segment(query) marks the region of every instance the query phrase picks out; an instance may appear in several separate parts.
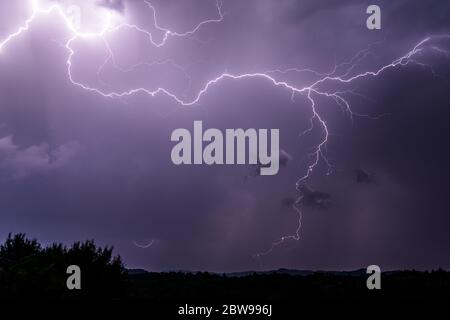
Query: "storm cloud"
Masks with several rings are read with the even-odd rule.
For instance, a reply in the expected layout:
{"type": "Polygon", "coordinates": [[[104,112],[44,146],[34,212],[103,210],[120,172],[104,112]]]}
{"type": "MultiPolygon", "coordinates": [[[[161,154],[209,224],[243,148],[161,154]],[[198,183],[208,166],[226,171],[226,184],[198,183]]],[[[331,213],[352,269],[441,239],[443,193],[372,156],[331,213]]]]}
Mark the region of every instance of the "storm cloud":
{"type": "MultiPolygon", "coordinates": [[[[300,240],[287,242],[259,261],[253,258],[255,253],[264,252],[283,235],[293,235],[297,226],[298,216],[292,205],[299,194],[295,187],[314,159],[311,155],[323,135],[320,126],[305,135],[311,124],[311,104],[306,95],[296,95],[261,78],[222,81],[212,86],[197,104],[185,108],[166,95],[138,94],[122,98],[107,98],[72,83],[67,74],[68,50],[63,46],[68,37],[61,21],[52,15],[34,22],[30,30],[0,51],[0,238],[11,232],[24,232],[48,242],[95,238],[101,244],[114,245],[128,266],[157,270],[185,269],[224,271],[264,268],[333,269],[353,269],[376,263],[385,269],[450,267],[450,241],[447,193],[450,178],[448,140],[450,59],[428,47],[418,57],[418,63],[387,71],[378,76],[357,81],[347,95],[355,113],[371,115],[350,119],[343,108],[332,99],[317,98],[317,110],[322,113],[330,131],[326,152],[331,169],[322,158],[307,182],[314,190],[323,190],[332,195],[332,206],[327,210],[303,209],[300,240]],[[244,179],[253,169],[248,166],[174,166],[170,160],[171,132],[178,128],[191,128],[194,120],[201,120],[209,128],[280,128],[280,145],[286,152],[286,164],[276,176],[244,179]],[[358,184],[354,176],[357,168],[366,168],[377,178],[375,183],[358,184]]],[[[72,75],[75,80],[106,91],[122,91],[141,86],[151,90],[163,87],[189,101],[212,79],[225,72],[236,74],[293,68],[311,68],[323,73],[332,70],[335,64],[350,60],[356,53],[369,47],[371,53],[351,71],[373,70],[402,56],[428,35],[449,33],[448,15],[450,4],[446,1],[377,1],[382,9],[382,31],[369,31],[365,26],[367,1],[284,1],[261,0],[243,1],[223,0],[224,21],[203,26],[193,37],[171,37],[166,46],[156,48],[148,44],[148,37],[125,29],[107,36],[115,56],[99,68],[109,56],[104,42],[91,40],[73,42],[72,75]]],[[[178,31],[189,30],[203,20],[218,18],[215,1],[184,1],[154,1],[160,25],[178,31]]],[[[163,39],[165,33],[154,28],[153,12],[142,2],[102,1],[98,3],[124,13],[124,18],[154,32],[154,42],[163,39]]],[[[0,19],[0,40],[19,25],[24,13],[0,19]]],[[[294,85],[301,86],[311,82],[315,74],[288,72],[280,77],[294,85]]],[[[449,49],[447,39],[435,39],[433,45],[449,49]]],[[[7,17],[9,4],[1,3],[0,17],[7,17]]]]}

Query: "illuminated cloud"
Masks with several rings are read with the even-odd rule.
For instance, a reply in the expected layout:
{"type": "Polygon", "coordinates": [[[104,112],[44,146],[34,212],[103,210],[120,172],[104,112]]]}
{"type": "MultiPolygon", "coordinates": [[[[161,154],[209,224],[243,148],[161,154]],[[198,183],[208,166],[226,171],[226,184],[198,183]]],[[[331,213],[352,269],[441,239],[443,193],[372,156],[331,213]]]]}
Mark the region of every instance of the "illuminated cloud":
{"type": "Polygon", "coordinates": [[[100,0],[95,3],[99,6],[103,7],[122,13],[125,11],[125,1],[123,0],[100,0]]]}

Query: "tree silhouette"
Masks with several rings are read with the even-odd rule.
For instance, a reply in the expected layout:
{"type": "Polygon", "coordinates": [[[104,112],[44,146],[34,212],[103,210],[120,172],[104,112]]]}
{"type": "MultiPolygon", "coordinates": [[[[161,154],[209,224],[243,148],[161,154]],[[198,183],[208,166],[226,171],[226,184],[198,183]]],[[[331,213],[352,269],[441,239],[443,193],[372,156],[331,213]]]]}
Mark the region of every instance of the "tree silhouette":
{"type": "Polygon", "coordinates": [[[287,302],[295,308],[298,301],[337,300],[369,301],[406,299],[407,300],[442,299],[450,300],[450,273],[440,269],[436,271],[395,271],[383,273],[382,290],[368,290],[366,286],[367,273],[365,269],[346,272],[321,272],[286,270],[263,272],[247,272],[237,276],[213,274],[204,272],[180,272],[158,273],[139,270],[128,273],[119,256],[114,256],[112,247],[101,248],[95,245],[94,241],[77,242],[69,247],[59,244],[54,244],[44,247],[35,240],[29,239],[23,234],[10,235],[0,247],[0,305],[3,299],[24,300],[31,298],[39,300],[114,299],[132,299],[147,300],[164,309],[164,302],[183,303],[221,303],[234,302],[249,303],[287,302]],[[68,290],[66,286],[68,275],[66,271],[69,265],[78,265],[81,270],[81,290],[68,290]]]}
{"type": "Polygon", "coordinates": [[[13,235],[9,234],[4,244],[0,245],[0,299],[14,299],[22,297],[30,297],[41,299],[50,298],[55,299],[84,299],[88,298],[105,299],[121,298],[126,294],[127,278],[127,272],[123,265],[120,256],[113,256],[113,247],[100,248],[95,245],[94,241],[76,242],[70,248],[57,243],[44,248],[34,239],[30,240],[23,234],[13,235]],[[66,281],[69,275],[65,272],[70,265],[80,266],[82,290],[67,290],[66,281]]]}

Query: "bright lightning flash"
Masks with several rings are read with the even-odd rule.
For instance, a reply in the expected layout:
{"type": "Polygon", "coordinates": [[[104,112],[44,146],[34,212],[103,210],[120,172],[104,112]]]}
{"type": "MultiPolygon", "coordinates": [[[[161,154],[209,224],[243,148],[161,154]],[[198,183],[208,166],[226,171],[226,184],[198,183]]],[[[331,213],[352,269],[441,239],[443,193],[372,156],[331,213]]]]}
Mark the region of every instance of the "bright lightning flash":
{"type": "MultiPolygon", "coordinates": [[[[206,25],[214,23],[220,23],[224,18],[221,1],[217,0],[217,18],[203,21],[190,30],[182,32],[176,32],[161,26],[158,22],[156,9],[149,1],[143,0],[153,19],[153,28],[164,35],[161,41],[154,41],[152,33],[139,26],[121,21],[113,11],[102,8],[96,8],[102,12],[102,27],[95,31],[81,31],[61,4],[51,2],[45,6],[39,0],[30,0],[32,14],[16,31],[8,35],[5,39],[0,41],[0,53],[6,48],[8,44],[30,29],[33,22],[38,16],[56,13],[60,16],[71,36],[64,45],[68,52],[67,65],[67,72],[68,78],[72,84],[82,89],[102,96],[106,98],[117,98],[131,96],[137,94],[145,94],[153,97],[160,94],[166,95],[182,106],[192,106],[198,103],[211,87],[224,80],[237,80],[249,78],[256,78],[265,80],[277,87],[287,90],[293,100],[297,94],[305,95],[310,105],[311,115],[309,120],[310,126],[303,134],[311,133],[316,125],[320,129],[322,138],[310,155],[311,161],[303,177],[298,180],[296,185],[297,189],[306,182],[321,160],[328,166],[330,174],[332,167],[326,156],[326,146],[330,134],[325,120],[316,107],[316,97],[323,97],[331,99],[350,116],[366,116],[354,112],[345,95],[356,94],[350,90],[338,91],[325,88],[329,87],[344,86],[365,78],[377,77],[385,71],[413,64],[430,67],[416,59],[424,50],[429,49],[440,54],[450,55],[449,51],[432,44],[433,40],[441,39],[450,40],[450,35],[429,36],[422,40],[403,56],[375,70],[354,74],[353,70],[364,58],[372,53],[368,50],[359,51],[349,62],[338,64],[328,73],[320,73],[310,69],[300,69],[276,70],[254,73],[246,73],[238,74],[224,73],[208,81],[200,91],[192,99],[187,100],[162,87],[152,90],[140,87],[125,91],[107,91],[84,84],[76,80],[72,74],[72,58],[76,52],[71,46],[76,40],[90,38],[97,38],[104,42],[108,55],[107,59],[99,68],[99,74],[108,61],[112,61],[114,67],[125,72],[115,63],[114,54],[107,40],[106,35],[122,29],[127,29],[141,34],[146,37],[152,46],[159,48],[165,45],[171,38],[190,37],[206,25]],[[283,80],[282,76],[289,72],[302,72],[311,73],[318,78],[306,86],[298,87],[283,80]]],[[[298,224],[294,234],[283,236],[272,244],[269,249],[264,252],[256,254],[255,257],[259,258],[268,254],[276,247],[289,240],[299,241],[302,222],[302,213],[300,205],[302,199],[300,195],[293,207],[298,215],[298,224]]],[[[153,243],[143,244],[134,243],[141,248],[149,248],[153,243]]],[[[174,63],[169,60],[162,63],[174,63]]]]}

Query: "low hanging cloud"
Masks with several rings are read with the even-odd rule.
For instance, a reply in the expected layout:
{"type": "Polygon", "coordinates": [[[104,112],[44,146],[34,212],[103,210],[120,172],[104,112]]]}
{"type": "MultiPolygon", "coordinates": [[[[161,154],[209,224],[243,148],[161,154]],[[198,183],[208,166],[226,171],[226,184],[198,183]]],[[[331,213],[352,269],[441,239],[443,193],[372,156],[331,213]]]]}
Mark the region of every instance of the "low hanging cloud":
{"type": "Polygon", "coordinates": [[[4,175],[13,179],[21,179],[32,175],[50,172],[51,171],[62,167],[70,161],[78,152],[80,148],[80,144],[77,142],[69,142],[53,149],[49,145],[48,143],[42,143],[37,145],[33,145],[26,148],[21,148],[13,142],[12,136],[8,136],[0,139],[0,172],[4,175]]]}

